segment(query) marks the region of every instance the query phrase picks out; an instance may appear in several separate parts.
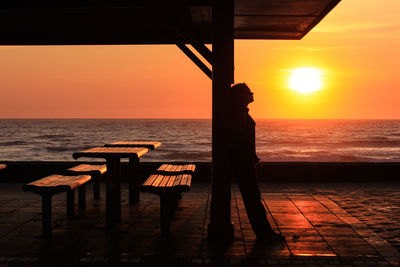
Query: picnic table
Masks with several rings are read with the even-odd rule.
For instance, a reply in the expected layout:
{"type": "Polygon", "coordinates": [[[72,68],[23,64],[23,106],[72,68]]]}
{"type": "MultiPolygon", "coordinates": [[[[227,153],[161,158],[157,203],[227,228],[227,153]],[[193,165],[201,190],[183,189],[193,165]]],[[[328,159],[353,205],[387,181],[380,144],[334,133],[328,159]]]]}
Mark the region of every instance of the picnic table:
{"type": "MultiPolygon", "coordinates": [[[[112,227],[116,223],[121,222],[121,185],[120,162],[121,158],[127,158],[131,161],[137,164],[139,162],[139,158],[147,153],[148,149],[144,147],[95,147],[82,151],[73,153],[73,158],[76,159],[83,157],[92,158],[104,158],[107,164],[107,168],[109,175],[106,181],[106,223],[107,227],[112,227]]],[[[137,191],[139,191],[138,187],[137,191]]]]}
{"type": "MultiPolygon", "coordinates": [[[[149,149],[152,150],[161,146],[161,142],[157,141],[119,141],[103,145],[106,147],[144,147],[149,149]]],[[[139,192],[140,181],[137,179],[133,179],[129,184],[129,205],[133,205],[138,202],[140,201],[140,190],[139,192]]],[[[129,159],[129,168],[131,173],[130,174],[131,177],[135,177],[136,169],[138,165],[135,161],[135,159],[129,159]]]]}

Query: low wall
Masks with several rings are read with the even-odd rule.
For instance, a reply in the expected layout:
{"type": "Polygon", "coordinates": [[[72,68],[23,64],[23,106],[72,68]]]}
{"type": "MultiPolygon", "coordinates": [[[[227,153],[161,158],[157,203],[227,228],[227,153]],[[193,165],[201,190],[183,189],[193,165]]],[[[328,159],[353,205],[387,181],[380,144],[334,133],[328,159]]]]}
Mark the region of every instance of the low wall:
{"type": "MultiPolygon", "coordinates": [[[[260,182],[365,182],[400,181],[400,163],[344,162],[262,162],[257,165],[260,182]]],[[[0,182],[29,182],[71,167],[81,163],[88,163],[83,161],[69,162],[45,162],[41,161],[35,162],[11,162],[3,161],[2,163],[8,166],[4,169],[0,170],[0,182]]],[[[193,178],[193,182],[210,182],[211,176],[211,162],[197,162],[196,174],[193,178]]],[[[161,163],[157,162],[142,162],[139,174],[142,180],[146,178],[150,173],[158,167],[161,163]]],[[[126,180],[128,173],[128,165],[124,161],[121,165],[122,175],[122,179],[126,180]]]]}

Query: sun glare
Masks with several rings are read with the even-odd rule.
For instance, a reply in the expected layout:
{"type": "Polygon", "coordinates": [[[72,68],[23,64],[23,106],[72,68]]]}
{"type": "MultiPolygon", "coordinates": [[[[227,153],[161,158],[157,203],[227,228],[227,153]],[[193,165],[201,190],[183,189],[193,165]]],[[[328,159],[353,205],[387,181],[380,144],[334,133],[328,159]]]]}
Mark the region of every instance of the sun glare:
{"type": "Polygon", "coordinates": [[[319,69],[315,68],[298,68],[293,70],[292,71],[290,78],[289,85],[292,90],[305,94],[306,94],[322,89],[321,72],[319,69]]]}

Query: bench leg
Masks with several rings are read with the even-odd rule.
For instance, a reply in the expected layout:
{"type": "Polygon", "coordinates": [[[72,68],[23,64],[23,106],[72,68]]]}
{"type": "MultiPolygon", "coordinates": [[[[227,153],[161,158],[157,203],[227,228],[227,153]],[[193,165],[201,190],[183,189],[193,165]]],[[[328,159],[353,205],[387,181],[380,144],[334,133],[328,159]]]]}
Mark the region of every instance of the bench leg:
{"type": "Polygon", "coordinates": [[[107,170],[109,171],[109,175],[107,175],[106,190],[106,224],[107,228],[111,228],[115,226],[115,224],[121,222],[121,196],[120,173],[120,163],[119,159],[107,159],[107,170]]]}
{"type": "Polygon", "coordinates": [[[168,199],[169,203],[169,207],[170,213],[171,218],[174,217],[175,213],[176,208],[177,210],[178,201],[176,195],[177,194],[169,194],[168,199]]]}
{"type": "MultiPolygon", "coordinates": [[[[137,171],[136,172],[137,168],[137,165],[135,170],[134,185],[134,199],[135,203],[138,203],[140,200],[140,192],[139,187],[140,189],[140,183],[137,171]]],[[[136,163],[139,164],[139,162],[136,163]]]]}
{"type": "Polygon", "coordinates": [[[174,209],[177,209],[179,204],[179,200],[183,199],[182,198],[182,194],[179,192],[180,193],[176,193],[176,195],[174,197],[174,209]]]}
{"type": "Polygon", "coordinates": [[[51,230],[52,224],[52,214],[51,206],[52,208],[51,199],[52,196],[48,194],[44,194],[46,195],[42,195],[42,226],[43,236],[50,236],[52,233],[52,228],[51,230]]]}
{"type": "Polygon", "coordinates": [[[182,193],[180,192],[178,193],[177,194],[177,199],[180,200],[182,199],[182,193]]]}
{"type": "Polygon", "coordinates": [[[130,206],[140,201],[140,190],[139,192],[140,183],[137,171],[139,162],[139,159],[130,158],[129,161],[129,204],[130,206]]]}
{"type": "Polygon", "coordinates": [[[100,199],[100,176],[96,177],[95,178],[93,184],[93,198],[96,199],[100,199]]]}
{"type": "Polygon", "coordinates": [[[170,227],[170,215],[171,215],[169,199],[167,195],[162,194],[161,196],[160,194],[160,219],[161,235],[164,237],[169,235],[170,227]]]}
{"type": "MultiPolygon", "coordinates": [[[[129,189],[129,206],[131,206],[135,204],[136,203],[134,193],[134,188],[132,180],[131,182],[130,180],[128,185],[129,187],[128,191],[129,189]]],[[[128,178],[131,179],[133,178],[128,178]]]]}
{"type": "Polygon", "coordinates": [[[80,209],[84,209],[86,206],[86,186],[85,184],[81,184],[83,185],[79,186],[78,191],[78,205],[80,209]]]}
{"type": "Polygon", "coordinates": [[[67,191],[67,216],[69,217],[73,217],[75,212],[75,207],[74,203],[75,195],[75,190],[70,190],[72,191],[67,191]]]}

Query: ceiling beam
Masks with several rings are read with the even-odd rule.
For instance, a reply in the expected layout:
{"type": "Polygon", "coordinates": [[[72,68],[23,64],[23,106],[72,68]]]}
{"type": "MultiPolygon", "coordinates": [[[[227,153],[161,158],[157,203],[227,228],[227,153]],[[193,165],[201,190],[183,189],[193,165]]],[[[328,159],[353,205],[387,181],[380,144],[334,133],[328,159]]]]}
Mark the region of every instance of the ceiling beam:
{"type": "Polygon", "coordinates": [[[49,9],[53,8],[62,9],[75,9],[82,8],[87,9],[94,8],[92,9],[101,8],[123,8],[168,7],[172,6],[175,7],[185,7],[208,6],[212,5],[212,0],[189,0],[183,1],[147,0],[149,1],[141,0],[132,0],[128,1],[122,0],[105,0],[101,1],[89,0],[54,1],[42,0],[38,0],[34,1],[30,0],[2,0],[0,3],[0,9],[49,9]]]}
{"type": "Polygon", "coordinates": [[[207,60],[209,64],[212,64],[212,53],[209,49],[209,48],[204,45],[204,44],[194,40],[193,39],[186,36],[181,32],[179,30],[175,29],[175,31],[178,36],[183,43],[189,43],[203,58],[207,60]]]}
{"type": "Polygon", "coordinates": [[[193,61],[209,78],[212,79],[212,71],[195,55],[184,43],[180,42],[176,43],[177,47],[181,49],[181,51],[193,61]]]}

